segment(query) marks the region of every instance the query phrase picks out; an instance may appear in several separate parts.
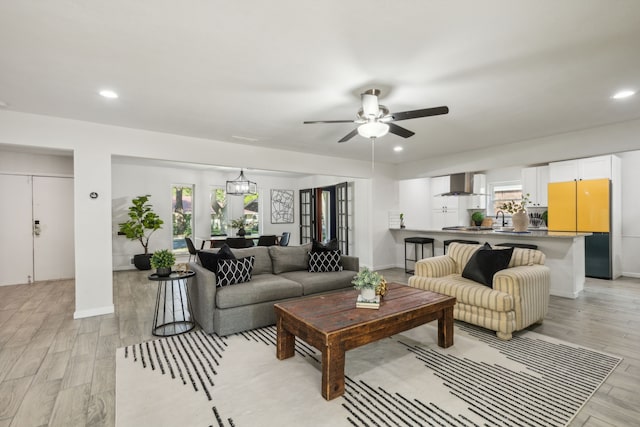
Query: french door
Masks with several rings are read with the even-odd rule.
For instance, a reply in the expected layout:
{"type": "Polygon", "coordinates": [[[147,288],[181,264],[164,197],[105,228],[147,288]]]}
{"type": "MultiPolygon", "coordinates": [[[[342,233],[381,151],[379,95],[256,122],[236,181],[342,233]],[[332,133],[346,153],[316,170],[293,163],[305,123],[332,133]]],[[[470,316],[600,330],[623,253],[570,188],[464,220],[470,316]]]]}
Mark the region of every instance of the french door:
{"type": "MultiPolygon", "coordinates": [[[[352,223],[353,202],[350,189],[351,183],[344,182],[330,187],[307,189],[300,190],[300,244],[311,242],[313,240],[321,240],[323,229],[323,211],[327,216],[335,217],[336,224],[334,237],[337,239],[339,248],[343,254],[349,255],[353,241],[352,231],[349,225],[352,223]],[[322,206],[323,200],[322,194],[328,190],[329,188],[335,196],[329,206],[331,212],[328,216],[322,206]]],[[[329,218],[325,218],[325,225],[329,218]]]]}

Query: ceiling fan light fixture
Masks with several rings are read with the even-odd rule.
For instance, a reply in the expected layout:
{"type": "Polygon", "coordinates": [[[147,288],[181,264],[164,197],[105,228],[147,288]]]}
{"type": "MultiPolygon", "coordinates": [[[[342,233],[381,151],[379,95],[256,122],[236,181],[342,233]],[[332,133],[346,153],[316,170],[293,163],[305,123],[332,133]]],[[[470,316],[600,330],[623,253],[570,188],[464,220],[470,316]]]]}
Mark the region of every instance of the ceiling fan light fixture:
{"type": "Polygon", "coordinates": [[[632,90],[623,90],[619,91],[612,96],[613,99],[622,99],[627,98],[631,96],[635,95],[636,92],[632,90]]]}
{"type": "Polygon", "coordinates": [[[242,169],[240,175],[234,180],[226,181],[226,195],[238,195],[253,194],[257,194],[257,184],[251,181],[246,178],[242,169]]]}
{"type": "Polygon", "coordinates": [[[360,125],[357,129],[359,134],[363,137],[368,138],[377,138],[381,137],[385,135],[389,132],[389,125],[385,123],[374,121],[360,125]]]}

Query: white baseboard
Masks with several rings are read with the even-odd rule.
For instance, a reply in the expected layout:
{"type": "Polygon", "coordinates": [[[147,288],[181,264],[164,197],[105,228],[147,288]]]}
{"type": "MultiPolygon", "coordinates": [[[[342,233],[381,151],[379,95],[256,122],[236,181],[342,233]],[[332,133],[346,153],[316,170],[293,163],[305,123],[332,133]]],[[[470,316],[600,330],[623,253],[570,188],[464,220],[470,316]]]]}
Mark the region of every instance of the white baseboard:
{"type": "Polygon", "coordinates": [[[640,278],[640,273],[634,272],[623,272],[622,271],[621,276],[625,277],[636,278],[640,278]]]}
{"type": "Polygon", "coordinates": [[[107,306],[84,310],[76,310],[74,313],[74,319],[77,319],[102,315],[114,313],[114,304],[107,306]]]}

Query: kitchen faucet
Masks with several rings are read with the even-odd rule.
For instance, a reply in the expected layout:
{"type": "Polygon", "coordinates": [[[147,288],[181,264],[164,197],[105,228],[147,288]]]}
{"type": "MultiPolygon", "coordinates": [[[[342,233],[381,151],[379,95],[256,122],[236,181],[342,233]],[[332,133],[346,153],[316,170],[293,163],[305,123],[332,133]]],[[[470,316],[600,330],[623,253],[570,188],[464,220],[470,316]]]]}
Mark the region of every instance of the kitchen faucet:
{"type": "Polygon", "coordinates": [[[496,215],[496,219],[498,218],[499,214],[502,214],[502,227],[505,227],[506,225],[506,223],[504,211],[497,211],[496,215]]]}

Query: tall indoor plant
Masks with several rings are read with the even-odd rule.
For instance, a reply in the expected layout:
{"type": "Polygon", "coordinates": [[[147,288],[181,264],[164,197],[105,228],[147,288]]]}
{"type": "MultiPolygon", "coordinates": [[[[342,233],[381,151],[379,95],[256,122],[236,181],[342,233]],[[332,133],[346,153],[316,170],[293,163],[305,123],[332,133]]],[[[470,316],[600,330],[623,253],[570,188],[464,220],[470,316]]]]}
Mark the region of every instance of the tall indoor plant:
{"type": "Polygon", "coordinates": [[[143,254],[134,255],[134,265],[141,270],[147,270],[151,269],[150,260],[151,255],[148,251],[149,237],[157,230],[162,228],[163,220],[152,210],[152,206],[149,202],[150,195],[136,197],[132,200],[132,204],[128,209],[129,220],[119,224],[119,232],[131,240],[138,240],[141,244],[144,250],[143,254]]]}

